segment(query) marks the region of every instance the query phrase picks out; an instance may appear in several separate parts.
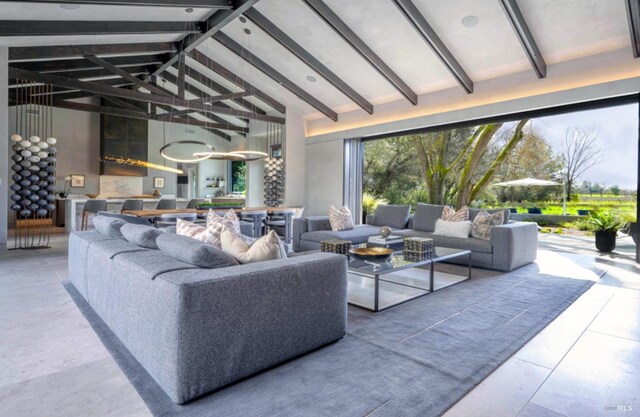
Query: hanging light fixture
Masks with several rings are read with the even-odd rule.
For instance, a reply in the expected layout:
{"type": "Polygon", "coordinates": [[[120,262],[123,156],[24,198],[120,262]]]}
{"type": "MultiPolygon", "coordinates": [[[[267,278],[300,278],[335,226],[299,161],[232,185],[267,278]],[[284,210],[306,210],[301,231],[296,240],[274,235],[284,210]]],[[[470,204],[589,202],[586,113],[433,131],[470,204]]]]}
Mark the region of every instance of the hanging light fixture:
{"type": "Polygon", "coordinates": [[[161,148],[159,152],[165,159],[176,162],[183,163],[195,163],[203,161],[209,159],[209,155],[205,155],[195,156],[198,152],[193,154],[194,157],[191,159],[180,158],[173,156],[167,155],[167,149],[173,146],[174,147],[178,145],[188,145],[186,144],[199,145],[205,147],[205,152],[199,152],[202,154],[210,153],[211,152],[215,152],[214,148],[210,145],[204,142],[199,141],[185,140],[181,140],[168,143],[161,148]]]}
{"type": "MultiPolygon", "coordinates": [[[[231,151],[230,153],[234,155],[240,155],[244,156],[244,160],[248,162],[260,160],[267,158],[268,154],[265,152],[257,150],[257,146],[254,146],[255,138],[254,136],[251,136],[245,140],[245,149],[243,150],[231,151]]],[[[251,121],[250,126],[249,132],[254,131],[251,127],[251,121]]]]}

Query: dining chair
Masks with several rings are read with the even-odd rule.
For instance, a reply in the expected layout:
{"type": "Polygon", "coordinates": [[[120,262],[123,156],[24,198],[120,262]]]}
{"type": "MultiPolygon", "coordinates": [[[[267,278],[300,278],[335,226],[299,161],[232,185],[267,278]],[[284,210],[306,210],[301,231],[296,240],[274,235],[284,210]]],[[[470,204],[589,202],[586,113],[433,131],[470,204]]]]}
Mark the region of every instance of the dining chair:
{"type": "Polygon", "coordinates": [[[121,209],[121,213],[125,211],[132,211],[143,210],[144,205],[142,200],[138,199],[127,199],[123,204],[122,208],[121,209]]]}
{"type": "Polygon", "coordinates": [[[174,199],[161,199],[158,203],[156,207],[156,210],[171,210],[176,209],[176,200],[174,199]]]}
{"type": "Polygon", "coordinates": [[[90,214],[97,215],[101,211],[107,211],[107,200],[101,200],[89,199],[84,205],[82,211],[81,226],[81,230],[86,230],[88,226],[88,222],[90,214]]]}

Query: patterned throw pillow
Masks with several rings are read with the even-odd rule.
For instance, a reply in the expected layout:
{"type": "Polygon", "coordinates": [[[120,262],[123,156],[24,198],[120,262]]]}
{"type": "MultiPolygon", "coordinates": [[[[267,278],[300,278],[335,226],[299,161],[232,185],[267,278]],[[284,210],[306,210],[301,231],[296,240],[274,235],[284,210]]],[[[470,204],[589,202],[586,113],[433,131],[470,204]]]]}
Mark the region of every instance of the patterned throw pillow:
{"type": "Polygon", "coordinates": [[[332,231],[338,231],[349,230],[354,229],[354,223],[351,214],[350,210],[345,206],[339,209],[333,206],[329,207],[329,219],[331,226],[332,231]]]}
{"type": "Polygon", "coordinates": [[[234,210],[232,208],[222,217],[212,210],[209,210],[207,217],[207,227],[211,232],[215,238],[212,244],[220,249],[220,236],[223,228],[226,227],[239,234],[241,233],[240,228],[239,220],[234,210]]]}
{"type": "Polygon", "coordinates": [[[440,219],[453,222],[458,222],[465,221],[469,220],[469,211],[467,206],[464,206],[457,211],[455,211],[451,206],[445,206],[442,211],[440,219]]]}
{"type": "Polygon", "coordinates": [[[485,210],[483,210],[478,213],[473,222],[471,228],[471,233],[472,237],[486,240],[490,240],[491,236],[491,229],[495,226],[502,225],[504,220],[504,213],[505,212],[501,211],[491,214],[485,210]]]}
{"type": "Polygon", "coordinates": [[[219,235],[215,236],[209,228],[181,219],[177,219],[176,230],[176,234],[193,238],[193,239],[219,247],[219,235]]]}
{"type": "Polygon", "coordinates": [[[269,260],[282,259],[287,257],[286,252],[283,253],[283,248],[280,240],[277,234],[273,230],[264,236],[258,239],[250,245],[242,238],[240,234],[236,233],[227,227],[224,227],[221,234],[221,247],[223,252],[232,257],[242,264],[249,263],[260,262],[269,260]]]}

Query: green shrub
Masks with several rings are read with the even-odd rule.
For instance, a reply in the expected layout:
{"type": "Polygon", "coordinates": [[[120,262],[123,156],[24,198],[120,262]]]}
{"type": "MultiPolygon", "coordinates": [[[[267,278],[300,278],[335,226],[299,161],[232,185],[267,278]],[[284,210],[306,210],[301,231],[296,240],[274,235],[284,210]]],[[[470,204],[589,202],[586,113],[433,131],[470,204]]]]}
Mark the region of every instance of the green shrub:
{"type": "Polygon", "coordinates": [[[370,194],[365,192],[362,198],[362,208],[365,215],[374,213],[376,207],[380,204],[388,204],[387,200],[382,198],[378,198],[370,194]]]}

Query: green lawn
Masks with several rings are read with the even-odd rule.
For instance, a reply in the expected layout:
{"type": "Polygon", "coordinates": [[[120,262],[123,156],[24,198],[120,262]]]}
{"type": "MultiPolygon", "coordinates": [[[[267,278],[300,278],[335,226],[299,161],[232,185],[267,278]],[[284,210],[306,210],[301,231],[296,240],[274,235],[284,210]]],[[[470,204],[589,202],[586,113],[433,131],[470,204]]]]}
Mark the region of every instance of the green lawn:
{"type": "MultiPolygon", "coordinates": [[[[577,210],[606,211],[612,211],[623,217],[628,221],[635,221],[636,213],[636,204],[631,202],[604,201],[602,202],[568,202],[566,206],[568,215],[578,215],[577,210]]],[[[512,207],[516,208],[518,213],[527,213],[527,208],[537,207],[542,209],[542,214],[558,215],[562,215],[562,202],[552,202],[518,203],[508,203],[499,204],[500,207],[512,207]]]]}

